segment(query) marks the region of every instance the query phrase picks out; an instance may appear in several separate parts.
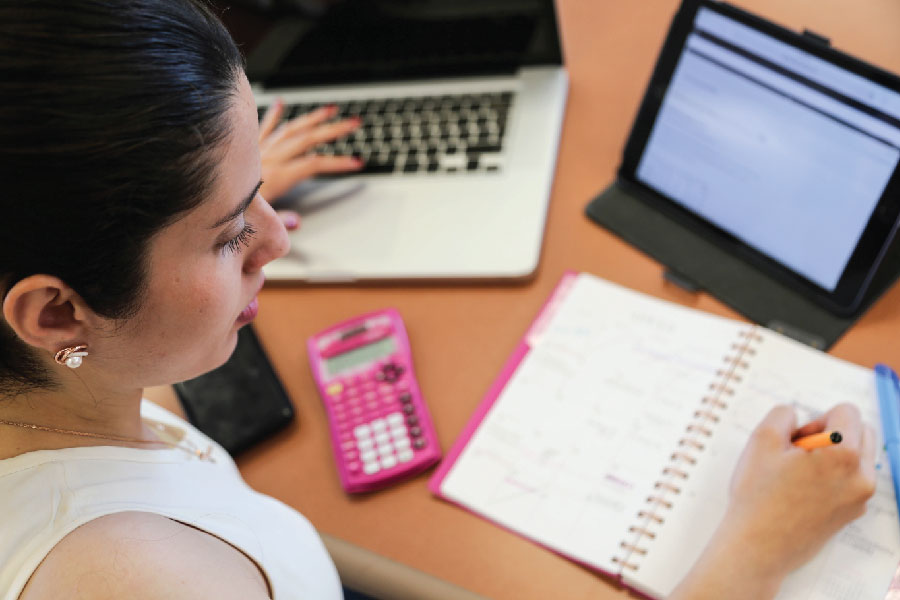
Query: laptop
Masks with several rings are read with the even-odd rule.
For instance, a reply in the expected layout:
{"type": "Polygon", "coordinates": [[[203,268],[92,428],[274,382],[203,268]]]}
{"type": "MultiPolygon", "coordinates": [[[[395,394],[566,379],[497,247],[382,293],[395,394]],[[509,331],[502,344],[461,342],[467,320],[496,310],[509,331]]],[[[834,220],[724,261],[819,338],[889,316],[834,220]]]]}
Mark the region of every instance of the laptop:
{"type": "Polygon", "coordinates": [[[338,104],[339,117],[360,116],[364,125],[350,137],[317,147],[317,153],[359,155],[367,165],[358,173],[304,182],[275,205],[299,210],[304,222],[292,236],[290,254],[266,266],[267,279],[319,283],[370,281],[463,280],[523,280],[532,277],[538,265],[568,85],[553,0],[313,0],[232,2],[222,17],[247,56],[247,69],[261,114],[280,97],[290,118],[325,104],[338,104]]]}

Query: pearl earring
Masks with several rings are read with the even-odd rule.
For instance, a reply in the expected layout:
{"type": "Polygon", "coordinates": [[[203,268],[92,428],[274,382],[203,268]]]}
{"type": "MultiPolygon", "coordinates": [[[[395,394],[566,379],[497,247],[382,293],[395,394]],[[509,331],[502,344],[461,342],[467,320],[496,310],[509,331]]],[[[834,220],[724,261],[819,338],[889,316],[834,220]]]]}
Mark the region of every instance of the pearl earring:
{"type": "Polygon", "coordinates": [[[75,369],[81,366],[83,361],[83,357],[88,356],[87,347],[86,345],[76,345],[78,346],[64,348],[55,354],[54,359],[58,364],[67,366],[72,369],[75,369]]]}

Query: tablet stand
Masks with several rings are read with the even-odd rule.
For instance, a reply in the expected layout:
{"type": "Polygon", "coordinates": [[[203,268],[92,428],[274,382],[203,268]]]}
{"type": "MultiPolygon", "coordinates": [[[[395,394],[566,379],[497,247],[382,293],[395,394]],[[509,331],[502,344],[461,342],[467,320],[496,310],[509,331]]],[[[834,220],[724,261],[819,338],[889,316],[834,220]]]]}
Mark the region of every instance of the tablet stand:
{"type": "Polygon", "coordinates": [[[586,208],[587,216],[666,266],[665,279],[692,292],[705,291],[721,300],[751,320],[818,349],[827,350],[896,279],[900,271],[900,243],[896,240],[875,277],[859,310],[851,317],[837,316],[665,214],[650,204],[627,182],[617,181],[595,198],[586,208]]]}

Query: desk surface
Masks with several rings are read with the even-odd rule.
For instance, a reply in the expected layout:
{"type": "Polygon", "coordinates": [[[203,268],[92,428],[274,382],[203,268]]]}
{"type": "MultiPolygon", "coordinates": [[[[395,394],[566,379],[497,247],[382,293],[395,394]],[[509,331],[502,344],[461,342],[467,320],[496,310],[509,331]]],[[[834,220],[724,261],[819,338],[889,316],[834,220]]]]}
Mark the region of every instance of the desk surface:
{"type": "MultiPolygon", "coordinates": [[[[565,269],[584,270],[647,293],[721,315],[741,317],[711,297],[690,295],[663,283],[661,266],[587,220],[582,213],[587,201],[612,180],[635,113],[678,1],[674,0],[559,0],[559,14],[571,84],[540,269],[534,281],[524,285],[388,287],[266,288],[260,298],[261,312],[255,325],[297,407],[297,421],[288,430],[242,457],[238,464],[250,485],[299,509],[318,529],[494,599],[558,598],[599,600],[629,595],[593,573],[428,494],[427,475],[364,498],[347,498],[338,483],[327,432],[326,418],[307,364],[303,340],[322,328],[362,312],[389,306],[397,307],[407,323],[419,379],[445,451],[451,446],[515,345],[565,269]]],[[[891,0],[744,0],[738,4],[794,29],[808,28],[831,37],[833,45],[894,72],[900,72],[900,1],[891,0]]],[[[900,367],[900,286],[895,286],[833,347],[832,354],[866,366],[881,360],[900,367]]]]}

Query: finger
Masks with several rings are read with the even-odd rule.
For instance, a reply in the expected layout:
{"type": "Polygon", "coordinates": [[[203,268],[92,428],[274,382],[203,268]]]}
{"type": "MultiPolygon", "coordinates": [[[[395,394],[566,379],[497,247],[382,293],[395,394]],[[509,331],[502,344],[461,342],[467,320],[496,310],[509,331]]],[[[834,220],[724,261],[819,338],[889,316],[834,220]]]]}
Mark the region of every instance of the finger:
{"type": "Polygon", "coordinates": [[[281,98],[278,98],[266,111],[260,125],[259,139],[261,141],[271,135],[275,128],[281,121],[284,111],[284,104],[281,98]]]}
{"type": "Polygon", "coordinates": [[[297,230],[300,226],[301,220],[298,212],[289,210],[278,210],[276,212],[280,219],[281,219],[287,230],[292,231],[297,230]]]}
{"type": "Polygon", "coordinates": [[[333,141],[346,135],[359,128],[362,122],[359,117],[355,117],[323,125],[314,129],[308,134],[307,138],[314,146],[323,143],[333,141]]]}
{"type": "Polygon", "coordinates": [[[824,415],[804,425],[795,431],[792,436],[793,440],[825,431],[826,422],[824,415]]]}
{"type": "Polygon", "coordinates": [[[860,455],[861,466],[861,470],[864,476],[870,481],[876,481],[876,471],[875,467],[877,446],[876,445],[876,438],[874,430],[868,426],[864,426],[862,436],[860,455]]]}
{"type": "Polygon", "coordinates": [[[305,113],[282,124],[282,127],[276,132],[280,138],[292,137],[296,135],[310,130],[315,127],[324,123],[335,116],[338,111],[337,105],[327,105],[306,113],[305,113]]]}
{"type": "Polygon", "coordinates": [[[777,445],[789,446],[791,441],[792,434],[796,428],[796,414],[793,408],[787,405],[777,405],[770,410],[757,427],[755,433],[756,437],[766,437],[770,436],[776,440],[777,445]]]}
{"type": "Polygon", "coordinates": [[[859,410],[854,406],[846,403],[835,406],[824,415],[826,429],[840,432],[843,438],[841,444],[848,447],[859,449],[862,443],[863,427],[859,410]]]}
{"type": "Polygon", "coordinates": [[[358,170],[364,165],[363,161],[350,156],[336,156],[308,155],[293,161],[285,167],[286,173],[295,181],[300,181],[324,173],[337,173],[358,170]]]}
{"type": "Polygon", "coordinates": [[[292,158],[308,152],[320,144],[345,136],[359,127],[361,122],[359,119],[349,119],[342,121],[321,125],[311,131],[298,134],[289,139],[284,139],[276,146],[272,146],[269,152],[279,156],[282,160],[292,158]]]}

